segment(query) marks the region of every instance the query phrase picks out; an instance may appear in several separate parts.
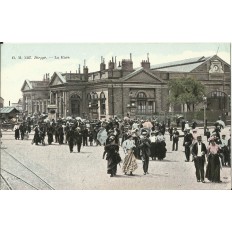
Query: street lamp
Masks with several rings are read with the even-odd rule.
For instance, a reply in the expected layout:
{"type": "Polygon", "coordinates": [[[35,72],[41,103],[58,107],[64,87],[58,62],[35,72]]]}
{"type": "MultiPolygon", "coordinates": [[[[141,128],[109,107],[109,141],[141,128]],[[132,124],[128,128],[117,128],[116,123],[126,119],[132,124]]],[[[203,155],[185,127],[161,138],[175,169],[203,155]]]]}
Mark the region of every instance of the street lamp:
{"type": "Polygon", "coordinates": [[[204,133],[206,130],[207,125],[206,120],[206,111],[207,101],[207,97],[205,96],[203,96],[204,110],[204,133]]]}
{"type": "MultiPolygon", "coordinates": [[[[128,102],[127,106],[129,109],[129,117],[131,114],[131,108],[132,104],[135,104],[131,102],[133,101],[131,101],[133,96],[133,92],[131,90],[129,93],[129,104],[128,102]]],[[[128,112],[127,115],[128,117],[128,112]]]]}

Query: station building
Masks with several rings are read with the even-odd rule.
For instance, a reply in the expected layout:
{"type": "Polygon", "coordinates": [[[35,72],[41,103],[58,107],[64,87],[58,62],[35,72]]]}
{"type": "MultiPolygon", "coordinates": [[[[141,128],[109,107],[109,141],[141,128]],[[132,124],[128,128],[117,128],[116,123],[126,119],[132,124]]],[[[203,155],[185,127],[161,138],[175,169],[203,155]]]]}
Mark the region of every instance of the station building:
{"type": "MultiPolygon", "coordinates": [[[[151,118],[155,115],[171,112],[183,112],[187,111],[186,105],[171,106],[167,100],[169,94],[168,81],[177,78],[193,78],[199,81],[206,86],[207,109],[218,111],[218,113],[226,112],[230,112],[230,96],[231,88],[230,75],[231,69],[229,64],[216,55],[208,57],[200,57],[162,64],[156,65],[151,65],[148,56],[146,60],[141,61],[141,67],[137,68],[133,67],[132,55],[130,53],[130,58],[117,62],[116,57],[109,61],[107,68],[105,61],[102,56],[99,71],[89,72],[88,68],[84,63],[83,70],[79,67],[75,73],[64,73],[56,71],[50,77],[47,73],[41,81],[33,81],[25,80],[21,90],[23,94],[23,111],[28,114],[39,113],[53,113],[57,117],[77,116],[92,119],[107,119],[115,116],[122,118],[125,116],[144,118],[151,118]]],[[[203,108],[203,104],[198,104],[195,110],[203,108]]]]}

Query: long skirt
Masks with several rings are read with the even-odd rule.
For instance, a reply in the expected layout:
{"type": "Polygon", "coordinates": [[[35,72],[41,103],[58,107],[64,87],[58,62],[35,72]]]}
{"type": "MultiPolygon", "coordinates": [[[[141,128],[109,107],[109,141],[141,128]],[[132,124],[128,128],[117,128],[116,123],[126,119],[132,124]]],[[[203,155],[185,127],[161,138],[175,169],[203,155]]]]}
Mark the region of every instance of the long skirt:
{"type": "Polygon", "coordinates": [[[138,167],[135,156],[134,155],[132,150],[130,149],[131,150],[127,150],[127,155],[126,155],[123,163],[122,170],[125,173],[132,172],[136,170],[138,167]]]}
{"type": "Polygon", "coordinates": [[[152,142],[151,145],[150,149],[151,151],[151,155],[150,155],[152,159],[153,160],[154,160],[158,157],[157,154],[157,143],[156,142],[152,142]]]}
{"type": "Polygon", "coordinates": [[[158,160],[163,160],[166,156],[166,150],[167,152],[166,148],[166,144],[163,140],[162,142],[157,143],[157,152],[158,160]]]}
{"type": "Polygon", "coordinates": [[[216,154],[210,154],[208,158],[208,164],[206,170],[206,177],[209,181],[216,182],[220,182],[220,158],[218,154],[214,155],[216,154]]]}
{"type": "Polygon", "coordinates": [[[116,175],[117,169],[117,161],[115,157],[115,155],[110,155],[107,159],[108,163],[107,161],[107,174],[111,174],[116,175]]]}

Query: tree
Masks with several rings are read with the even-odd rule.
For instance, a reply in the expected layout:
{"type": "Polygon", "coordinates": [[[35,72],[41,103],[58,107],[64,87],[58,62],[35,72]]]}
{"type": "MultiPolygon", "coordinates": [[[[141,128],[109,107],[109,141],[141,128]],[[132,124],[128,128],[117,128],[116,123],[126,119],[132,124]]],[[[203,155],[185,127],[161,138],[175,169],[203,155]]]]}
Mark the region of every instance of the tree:
{"type": "Polygon", "coordinates": [[[193,112],[195,108],[195,105],[203,101],[202,95],[203,96],[205,92],[205,88],[203,84],[200,82],[192,78],[182,78],[180,79],[173,79],[169,81],[168,85],[170,92],[169,98],[168,99],[170,104],[186,104],[187,106],[187,110],[191,112],[191,105],[192,107],[193,112]]]}

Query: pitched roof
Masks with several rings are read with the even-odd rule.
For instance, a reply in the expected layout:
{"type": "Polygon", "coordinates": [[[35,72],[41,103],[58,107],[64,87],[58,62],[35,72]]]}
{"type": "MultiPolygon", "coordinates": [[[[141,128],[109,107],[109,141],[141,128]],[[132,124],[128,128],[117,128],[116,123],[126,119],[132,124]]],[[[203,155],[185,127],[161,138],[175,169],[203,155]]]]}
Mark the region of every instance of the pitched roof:
{"type": "Polygon", "coordinates": [[[65,78],[62,74],[61,72],[55,72],[59,78],[60,78],[63,83],[66,83],[66,79],[65,78]]]}
{"type": "Polygon", "coordinates": [[[203,63],[207,61],[209,59],[213,57],[212,56],[208,57],[201,56],[203,57],[196,57],[194,58],[177,61],[160,64],[154,65],[151,66],[151,70],[159,71],[163,71],[180,72],[189,72],[191,71],[202,64],[203,63]]]}
{"type": "Polygon", "coordinates": [[[33,89],[43,87],[48,87],[48,83],[50,82],[46,81],[30,81],[31,84],[33,89]]]}
{"type": "Polygon", "coordinates": [[[10,113],[14,110],[18,111],[19,112],[15,107],[2,107],[4,108],[0,108],[0,113],[4,113],[5,114],[10,113]]]}
{"type": "Polygon", "coordinates": [[[53,82],[54,83],[56,76],[57,76],[62,83],[59,84],[62,84],[68,82],[66,81],[66,77],[65,74],[64,74],[61,72],[59,72],[55,71],[52,76],[50,81],[49,84],[50,86],[53,82]]]}
{"type": "Polygon", "coordinates": [[[33,88],[30,81],[27,79],[25,81],[26,83],[29,87],[31,90],[33,88]]]}
{"type": "Polygon", "coordinates": [[[139,72],[144,72],[149,75],[153,77],[154,79],[158,79],[160,82],[164,82],[164,81],[156,76],[148,70],[143,68],[144,67],[140,67],[140,68],[135,69],[135,71],[134,71],[120,79],[121,80],[123,80],[124,81],[129,79],[137,74],[141,73],[139,72]]]}
{"type": "Polygon", "coordinates": [[[22,87],[21,90],[23,90],[26,85],[28,86],[30,90],[34,89],[45,88],[43,87],[48,87],[49,82],[47,81],[29,81],[27,78],[24,82],[22,87]]]}

